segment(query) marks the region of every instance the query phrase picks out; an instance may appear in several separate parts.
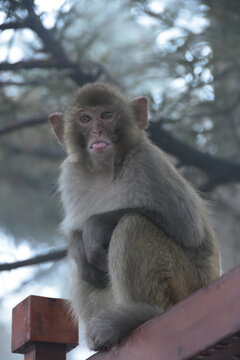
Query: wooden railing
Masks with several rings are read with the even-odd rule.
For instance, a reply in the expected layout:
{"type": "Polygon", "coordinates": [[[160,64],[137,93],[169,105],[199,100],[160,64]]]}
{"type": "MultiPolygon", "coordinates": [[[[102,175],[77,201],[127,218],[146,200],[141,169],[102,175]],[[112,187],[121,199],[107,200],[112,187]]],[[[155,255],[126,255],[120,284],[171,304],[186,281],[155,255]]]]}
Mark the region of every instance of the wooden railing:
{"type": "MultiPolygon", "coordinates": [[[[240,360],[240,265],[207,287],[198,291],[188,298],[179,303],[170,310],[162,315],[149,321],[137,329],[124,341],[119,345],[107,351],[98,353],[92,356],[91,360],[175,360],[191,359],[196,360],[204,359],[209,360],[240,360]]],[[[62,360],[66,358],[66,352],[77,345],[77,327],[72,322],[67,311],[66,301],[62,299],[52,299],[34,296],[30,296],[13,309],[12,336],[12,351],[25,354],[25,360],[62,360]]]]}

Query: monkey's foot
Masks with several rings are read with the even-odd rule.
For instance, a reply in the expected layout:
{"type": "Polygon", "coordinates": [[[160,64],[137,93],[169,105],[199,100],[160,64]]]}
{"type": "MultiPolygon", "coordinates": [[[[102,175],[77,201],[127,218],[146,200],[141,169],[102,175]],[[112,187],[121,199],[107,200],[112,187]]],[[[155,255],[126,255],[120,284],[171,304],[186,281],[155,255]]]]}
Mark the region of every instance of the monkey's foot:
{"type": "Polygon", "coordinates": [[[111,315],[107,312],[104,311],[90,320],[87,327],[87,341],[89,348],[95,351],[105,350],[115,345],[120,341],[122,337],[120,335],[119,331],[116,327],[116,325],[114,321],[112,311],[110,311],[111,315]]]}
{"type": "Polygon", "coordinates": [[[120,305],[113,309],[107,309],[101,312],[90,320],[87,327],[87,341],[90,348],[95,351],[104,350],[119,343],[123,339],[133,330],[157,314],[161,313],[160,309],[156,307],[145,304],[130,304],[128,305],[120,305]]]}

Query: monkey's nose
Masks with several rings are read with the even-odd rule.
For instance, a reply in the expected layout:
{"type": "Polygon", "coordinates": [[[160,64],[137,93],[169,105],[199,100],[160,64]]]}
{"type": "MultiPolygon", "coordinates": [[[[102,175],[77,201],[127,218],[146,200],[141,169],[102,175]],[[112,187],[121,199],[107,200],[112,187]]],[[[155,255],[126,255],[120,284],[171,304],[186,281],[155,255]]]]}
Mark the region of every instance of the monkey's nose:
{"type": "Polygon", "coordinates": [[[93,133],[94,135],[100,137],[98,136],[102,135],[102,133],[103,133],[101,129],[94,129],[93,133]]]}

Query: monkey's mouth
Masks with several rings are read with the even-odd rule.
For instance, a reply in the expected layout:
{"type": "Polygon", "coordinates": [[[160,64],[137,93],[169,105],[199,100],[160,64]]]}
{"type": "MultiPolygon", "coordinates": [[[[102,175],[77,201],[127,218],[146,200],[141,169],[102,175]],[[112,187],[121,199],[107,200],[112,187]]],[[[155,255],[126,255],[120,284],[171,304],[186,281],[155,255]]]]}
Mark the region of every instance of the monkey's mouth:
{"type": "Polygon", "coordinates": [[[94,143],[90,145],[90,149],[94,150],[95,151],[101,151],[106,149],[110,144],[104,141],[97,141],[99,142],[94,142],[94,143]]]}

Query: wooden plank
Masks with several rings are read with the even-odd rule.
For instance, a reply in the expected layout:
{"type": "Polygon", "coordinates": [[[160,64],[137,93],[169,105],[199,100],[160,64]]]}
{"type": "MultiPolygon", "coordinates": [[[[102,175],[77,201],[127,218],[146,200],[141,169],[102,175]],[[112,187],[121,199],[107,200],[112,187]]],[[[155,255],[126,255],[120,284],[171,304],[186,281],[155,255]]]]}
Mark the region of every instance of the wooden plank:
{"type": "Polygon", "coordinates": [[[107,351],[98,353],[89,358],[92,360],[123,360],[127,359],[136,360],[144,359],[151,360],[161,359],[168,360],[203,359],[218,359],[227,360],[240,353],[240,343],[239,339],[240,327],[240,265],[208,286],[198,291],[186,299],[180,302],[167,312],[160,316],[149,321],[137,329],[125,340],[119,345],[107,351]],[[217,348],[216,344],[219,344],[220,348],[217,348]],[[210,353],[207,356],[207,348],[210,353]],[[228,344],[224,345],[225,339],[228,344]],[[230,346],[232,341],[234,347],[230,346]]]}
{"type": "Polygon", "coordinates": [[[237,334],[229,338],[222,341],[214,346],[210,348],[193,358],[191,359],[194,360],[200,360],[204,359],[209,360],[240,360],[240,333],[237,334]]]}
{"type": "MultiPolygon", "coordinates": [[[[67,300],[61,299],[57,299],[38,296],[30,296],[24,300],[13,309],[12,318],[12,352],[25,353],[29,349],[30,345],[38,343],[46,343],[63,344],[64,346],[65,352],[73,348],[78,345],[78,327],[76,323],[74,323],[68,310],[67,300]]],[[[38,345],[39,351],[43,348],[38,345]]]]}

